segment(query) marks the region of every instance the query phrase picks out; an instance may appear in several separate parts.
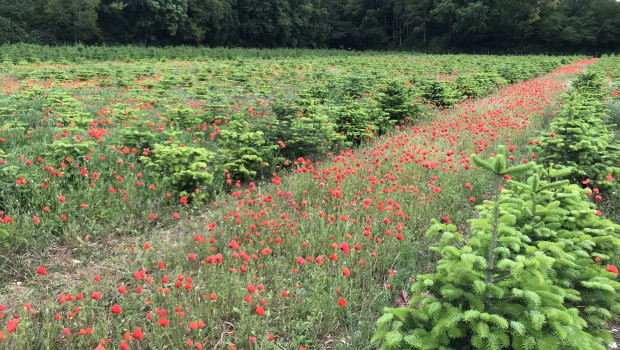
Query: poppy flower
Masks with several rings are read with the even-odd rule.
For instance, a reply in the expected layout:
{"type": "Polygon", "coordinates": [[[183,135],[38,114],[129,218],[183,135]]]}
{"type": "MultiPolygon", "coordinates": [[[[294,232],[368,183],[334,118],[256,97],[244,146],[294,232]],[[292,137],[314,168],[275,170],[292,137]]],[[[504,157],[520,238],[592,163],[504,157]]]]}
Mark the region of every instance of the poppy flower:
{"type": "Polygon", "coordinates": [[[215,293],[211,293],[210,296],[210,300],[217,300],[217,297],[215,293]]]}
{"type": "Polygon", "coordinates": [[[41,275],[46,275],[47,273],[46,269],[42,266],[39,266],[37,270],[37,273],[41,275]]]}
{"type": "Polygon", "coordinates": [[[139,327],[133,332],[132,337],[137,340],[143,340],[143,333],[140,327],[139,327]]]}
{"type": "Polygon", "coordinates": [[[119,314],[122,313],[122,310],[120,306],[116,303],[115,303],[111,309],[111,312],[115,314],[119,314]]]}
{"type": "Polygon", "coordinates": [[[11,320],[7,323],[6,328],[9,334],[11,334],[14,332],[18,325],[18,320],[16,319],[12,319],[14,320],[11,320]]]}
{"type": "Polygon", "coordinates": [[[164,318],[160,318],[158,321],[158,324],[163,327],[165,327],[169,326],[169,320],[168,320],[164,318]]]}
{"type": "Polygon", "coordinates": [[[619,272],[617,267],[613,265],[609,265],[608,263],[606,270],[615,274],[619,274],[617,273],[619,272]]]}
{"type": "Polygon", "coordinates": [[[91,299],[96,300],[101,300],[102,298],[102,296],[96,291],[94,291],[91,296],[91,299]]]}
{"type": "Polygon", "coordinates": [[[345,307],[346,306],[346,302],[343,298],[339,298],[338,304],[342,307],[345,307]]]}
{"type": "Polygon", "coordinates": [[[349,269],[345,267],[342,272],[344,276],[348,276],[350,275],[350,271],[349,269]]]}
{"type": "Polygon", "coordinates": [[[259,305],[258,304],[255,311],[257,315],[263,315],[265,314],[265,310],[259,305]]]}

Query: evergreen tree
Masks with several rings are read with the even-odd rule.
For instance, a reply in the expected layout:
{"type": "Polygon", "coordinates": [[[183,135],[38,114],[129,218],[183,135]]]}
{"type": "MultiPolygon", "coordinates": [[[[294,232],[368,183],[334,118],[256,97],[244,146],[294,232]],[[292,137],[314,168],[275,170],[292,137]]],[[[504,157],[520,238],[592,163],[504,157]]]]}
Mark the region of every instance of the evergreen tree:
{"type": "Polygon", "coordinates": [[[560,111],[550,126],[550,133],[543,135],[539,138],[539,144],[534,147],[534,151],[537,155],[540,162],[556,169],[568,168],[567,177],[571,182],[587,184],[591,182],[593,186],[603,189],[610,189],[614,187],[617,193],[619,183],[610,181],[607,178],[610,173],[614,178],[620,176],[620,168],[617,161],[620,157],[620,143],[614,140],[614,134],[597,93],[586,90],[584,97],[584,89],[588,86],[582,81],[575,92],[568,95],[560,111]]]}
{"type": "Polygon", "coordinates": [[[533,162],[507,168],[504,148],[500,147],[496,155],[487,161],[472,157],[476,165],[495,173],[495,199],[477,207],[479,218],[471,220],[471,228],[466,242],[455,226],[433,222],[427,233],[441,237],[438,246],[431,248],[441,254],[435,274],[419,275],[412,288],[413,295],[407,308],[385,308],[373,341],[383,341],[381,349],[606,349],[602,344],[610,339],[597,322],[612,315],[605,307],[617,308],[617,294],[620,284],[612,279],[616,276],[595,261],[595,256],[606,258],[619,251],[618,227],[590,216],[580,231],[574,228],[573,211],[594,215],[595,211],[584,199],[583,191],[564,182],[545,182],[535,173],[524,183],[511,182],[518,192],[503,189],[501,185],[505,178],[522,174],[534,168],[533,162]]]}

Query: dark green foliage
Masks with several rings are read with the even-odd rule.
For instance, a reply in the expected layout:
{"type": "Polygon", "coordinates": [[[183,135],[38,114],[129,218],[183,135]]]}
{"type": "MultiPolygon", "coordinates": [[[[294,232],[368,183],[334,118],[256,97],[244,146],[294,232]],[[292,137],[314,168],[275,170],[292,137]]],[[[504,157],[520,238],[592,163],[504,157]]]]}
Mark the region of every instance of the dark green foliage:
{"type": "Polygon", "coordinates": [[[229,121],[228,128],[222,130],[218,139],[218,145],[220,150],[217,158],[220,169],[225,169],[231,176],[231,180],[252,180],[256,178],[261,168],[268,166],[274,159],[273,155],[279,147],[277,144],[266,144],[263,131],[252,131],[248,122],[241,117],[229,121]]]}
{"type": "Polygon", "coordinates": [[[83,161],[84,156],[88,154],[96,144],[92,141],[87,141],[81,142],[77,140],[63,139],[56,139],[54,142],[48,145],[45,157],[52,159],[59,164],[65,162],[70,164],[73,160],[79,162],[83,161]]]}
{"type": "Polygon", "coordinates": [[[510,181],[514,190],[499,190],[506,176],[518,176],[534,168],[533,162],[507,168],[504,148],[500,147],[496,156],[487,161],[472,157],[476,165],[496,174],[495,199],[476,207],[479,217],[470,221],[472,226],[466,236],[456,231],[456,226],[433,222],[427,233],[438,238],[438,246],[429,248],[441,254],[436,273],[418,276],[413,286],[409,307],[384,309],[385,313],[378,321],[379,327],[373,340],[382,342],[382,349],[604,349],[603,343],[610,343],[611,338],[602,321],[618,312],[620,284],[613,273],[605,271],[604,263],[620,251],[619,226],[599,218],[586,198],[585,191],[566,182],[549,182],[540,180],[540,168],[523,183],[510,181]],[[578,213],[583,216],[580,221],[572,216],[578,213]]]}
{"type": "Polygon", "coordinates": [[[342,105],[331,109],[331,113],[336,127],[336,131],[346,137],[348,141],[357,144],[361,143],[362,140],[372,136],[375,132],[387,130],[391,126],[393,126],[395,121],[390,120],[386,111],[377,108],[372,109],[365,106],[355,100],[348,100],[342,105]]]}
{"type": "Polygon", "coordinates": [[[387,114],[390,120],[395,121],[402,121],[409,117],[412,119],[416,119],[422,112],[421,106],[413,103],[414,98],[408,95],[408,92],[400,81],[394,80],[386,83],[382,87],[379,94],[378,103],[381,110],[387,114]]]}
{"type": "MultiPolygon", "coordinates": [[[[114,45],[136,44],[161,46],[170,45],[202,45],[206,46],[271,48],[280,47],[330,48],[368,50],[402,49],[423,51],[485,53],[538,53],[587,52],[593,55],[600,51],[615,51],[620,45],[620,3],[614,0],[571,1],[567,0],[482,1],[434,0],[350,0],[345,2],[334,0],[267,0],[263,1],[205,0],[28,0],[20,1],[0,0],[0,43],[74,44],[78,43],[114,45]]],[[[510,81],[520,80],[525,71],[516,66],[505,68],[510,81]]]]}
{"type": "Polygon", "coordinates": [[[431,101],[437,105],[449,106],[455,104],[460,100],[460,96],[457,85],[454,81],[444,80],[438,80],[428,79],[420,83],[423,90],[422,97],[426,100],[431,101]]]}
{"type": "Polygon", "coordinates": [[[329,151],[344,146],[346,136],[339,133],[335,130],[337,123],[330,123],[330,119],[327,115],[328,111],[326,107],[314,104],[309,101],[287,101],[281,96],[272,106],[272,112],[276,117],[276,121],[259,120],[259,127],[264,133],[269,145],[278,145],[282,143],[284,147],[278,146],[278,154],[289,161],[310,155],[318,155],[325,154],[329,151]],[[304,103],[305,107],[300,106],[296,102],[304,103]]]}
{"type": "Polygon", "coordinates": [[[213,173],[213,169],[209,167],[215,156],[213,153],[203,148],[197,148],[184,146],[177,144],[157,144],[148,156],[141,157],[142,160],[151,171],[158,173],[169,180],[170,184],[176,189],[179,196],[183,196],[205,200],[212,192],[208,187],[214,179],[213,173]]]}
{"type": "Polygon", "coordinates": [[[614,177],[620,176],[620,167],[617,161],[620,157],[620,143],[614,139],[614,132],[605,111],[602,101],[602,85],[596,80],[601,79],[595,74],[582,74],[573,83],[576,89],[573,93],[567,96],[557,116],[551,124],[549,133],[541,136],[534,150],[537,154],[540,162],[556,169],[570,168],[571,172],[567,173],[567,177],[571,182],[589,184],[597,188],[618,191],[618,182],[606,180],[609,173],[614,177]]]}

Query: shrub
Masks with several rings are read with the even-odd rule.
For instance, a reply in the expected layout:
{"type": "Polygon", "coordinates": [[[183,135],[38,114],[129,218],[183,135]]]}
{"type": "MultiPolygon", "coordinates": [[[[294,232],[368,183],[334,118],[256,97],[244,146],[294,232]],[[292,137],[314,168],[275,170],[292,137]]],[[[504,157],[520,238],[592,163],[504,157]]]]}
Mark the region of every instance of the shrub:
{"type": "Polygon", "coordinates": [[[543,135],[539,138],[539,144],[534,146],[534,151],[537,155],[540,162],[556,169],[568,168],[567,179],[574,183],[589,183],[593,186],[603,189],[617,188],[618,183],[607,180],[609,173],[614,177],[620,176],[620,167],[616,164],[620,156],[620,143],[614,140],[614,133],[607,121],[608,117],[602,112],[602,104],[600,100],[591,96],[584,96],[579,89],[568,96],[557,116],[550,126],[550,133],[543,135]]]}
{"type": "Polygon", "coordinates": [[[218,139],[218,144],[221,151],[217,154],[219,159],[218,163],[221,169],[226,169],[231,176],[231,180],[252,180],[256,178],[257,172],[261,167],[269,165],[273,158],[273,153],[280,147],[277,145],[267,145],[262,131],[252,131],[248,122],[239,117],[229,121],[228,128],[221,130],[218,139]]]}
{"type": "Polygon", "coordinates": [[[606,349],[602,344],[611,340],[607,331],[601,327],[603,317],[611,317],[610,309],[618,313],[618,293],[620,284],[612,279],[615,275],[595,261],[595,257],[606,259],[619,250],[618,227],[593,216],[595,211],[584,197],[584,192],[566,182],[544,182],[536,172],[523,183],[510,181],[520,194],[500,188],[506,176],[518,176],[534,168],[533,162],[507,168],[504,148],[500,147],[496,156],[486,161],[473,157],[476,164],[496,174],[495,199],[475,208],[480,217],[472,220],[468,237],[458,233],[455,226],[433,222],[427,233],[439,237],[439,246],[430,248],[441,255],[435,274],[418,275],[408,307],[385,309],[373,341],[383,340],[382,349],[606,349]],[[575,228],[572,209],[589,217],[580,228],[575,228]]]}
{"type": "Polygon", "coordinates": [[[207,188],[212,182],[214,178],[212,172],[209,172],[209,166],[215,157],[214,153],[202,148],[185,147],[174,143],[172,144],[157,144],[151,152],[149,156],[142,156],[141,159],[149,169],[156,173],[160,174],[171,183],[176,190],[178,195],[205,200],[207,199],[212,190],[207,188]]]}
{"type": "Polygon", "coordinates": [[[410,102],[413,100],[408,94],[401,82],[393,80],[384,85],[379,95],[378,104],[381,110],[387,114],[390,120],[395,121],[401,121],[408,117],[415,118],[421,114],[422,110],[421,106],[410,102]]]}

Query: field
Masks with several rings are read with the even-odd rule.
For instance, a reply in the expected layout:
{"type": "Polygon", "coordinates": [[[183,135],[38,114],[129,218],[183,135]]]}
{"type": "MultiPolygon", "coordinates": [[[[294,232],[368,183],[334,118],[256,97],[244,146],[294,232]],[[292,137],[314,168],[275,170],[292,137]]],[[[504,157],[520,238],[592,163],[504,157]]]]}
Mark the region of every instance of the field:
{"type": "MultiPolygon", "coordinates": [[[[137,49],[130,59],[89,56],[72,62],[64,58],[32,58],[27,61],[6,60],[1,66],[0,195],[0,348],[16,349],[63,348],[197,349],[373,349],[372,338],[385,307],[406,306],[417,273],[433,273],[442,254],[434,250],[440,239],[425,231],[438,225],[463,235],[464,243],[471,232],[469,221],[482,215],[479,208],[494,198],[494,176],[473,164],[472,154],[486,159],[507,145],[511,164],[525,164],[552,157],[537,147],[567,99],[565,94],[585,85],[583,72],[597,72],[609,122],[620,121],[618,95],[619,58],[613,56],[590,60],[583,57],[446,56],[306,51],[262,51],[219,50],[184,53],[183,59],[137,49]]],[[[591,184],[586,212],[618,223],[620,163],[612,148],[614,127],[610,125],[609,157],[597,161],[598,170],[570,178],[573,183],[591,184]]],[[[617,255],[601,255],[604,268],[618,263],[617,255]]],[[[615,233],[615,253],[620,249],[617,226],[601,218],[615,233]]],[[[508,176],[500,185],[509,187],[508,176]]]]}

